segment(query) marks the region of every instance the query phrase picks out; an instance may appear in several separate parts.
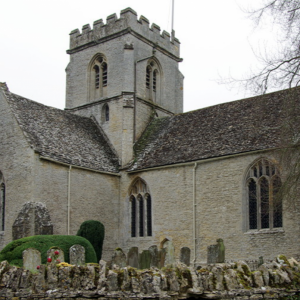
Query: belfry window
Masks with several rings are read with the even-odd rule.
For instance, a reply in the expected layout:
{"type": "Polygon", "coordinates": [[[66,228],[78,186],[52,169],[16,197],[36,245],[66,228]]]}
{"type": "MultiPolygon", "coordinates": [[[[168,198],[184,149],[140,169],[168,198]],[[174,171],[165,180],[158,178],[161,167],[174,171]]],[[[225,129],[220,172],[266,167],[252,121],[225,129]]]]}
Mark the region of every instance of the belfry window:
{"type": "Polygon", "coordinates": [[[282,200],[279,196],[278,192],[281,186],[281,181],[278,168],[270,161],[266,159],[260,159],[248,171],[246,183],[248,215],[248,229],[254,229],[258,230],[263,229],[270,229],[282,227],[282,200]]]}
{"type": "Polygon", "coordinates": [[[147,64],[146,71],[146,78],[145,82],[146,86],[146,95],[147,99],[157,102],[159,100],[160,82],[160,73],[158,69],[158,64],[153,60],[152,60],[147,64]]]}
{"type": "Polygon", "coordinates": [[[97,57],[93,59],[91,66],[90,77],[90,83],[89,96],[90,100],[96,100],[102,97],[105,97],[107,93],[106,90],[108,83],[108,66],[104,56],[102,55],[98,55],[97,57]]]}
{"type": "Polygon", "coordinates": [[[135,180],[130,189],[130,193],[129,197],[131,218],[131,237],[139,237],[152,236],[152,208],[151,197],[146,184],[142,179],[139,178],[135,180]]]}

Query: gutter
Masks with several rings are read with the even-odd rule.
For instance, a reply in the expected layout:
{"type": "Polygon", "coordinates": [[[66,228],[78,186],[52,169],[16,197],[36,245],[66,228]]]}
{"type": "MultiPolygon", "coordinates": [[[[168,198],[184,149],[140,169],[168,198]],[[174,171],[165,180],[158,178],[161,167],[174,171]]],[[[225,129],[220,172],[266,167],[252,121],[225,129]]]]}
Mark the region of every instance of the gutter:
{"type": "Polygon", "coordinates": [[[89,168],[87,167],[78,166],[65,163],[49,158],[48,157],[40,156],[39,158],[43,160],[45,160],[62,165],[69,167],[80,169],[89,171],[93,172],[98,173],[109,175],[116,176],[120,177],[121,175],[119,173],[115,173],[111,172],[103,171],[98,170],[89,168]]]}
{"type": "Polygon", "coordinates": [[[266,152],[279,150],[283,148],[276,147],[278,148],[270,148],[262,150],[251,151],[239,153],[237,154],[227,155],[210,158],[193,161],[188,162],[184,163],[178,163],[167,165],[165,165],[154,167],[129,171],[126,172],[129,174],[138,173],[155,170],[185,166],[190,166],[196,164],[194,163],[200,164],[209,162],[216,161],[223,159],[228,159],[241,156],[252,154],[257,154],[266,152]]]}

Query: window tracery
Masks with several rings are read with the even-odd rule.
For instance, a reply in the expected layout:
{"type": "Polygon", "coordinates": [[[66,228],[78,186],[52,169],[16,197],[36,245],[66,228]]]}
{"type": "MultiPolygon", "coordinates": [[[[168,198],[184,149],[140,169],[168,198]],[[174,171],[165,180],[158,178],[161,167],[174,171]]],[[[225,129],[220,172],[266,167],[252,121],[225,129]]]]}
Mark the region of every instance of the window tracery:
{"type": "Polygon", "coordinates": [[[129,200],[131,208],[130,207],[131,217],[131,237],[139,237],[152,236],[152,206],[151,197],[146,183],[140,178],[139,178],[134,181],[129,191],[129,200]]]}
{"type": "Polygon", "coordinates": [[[247,226],[250,230],[270,229],[282,227],[282,200],[279,196],[278,192],[281,186],[281,180],[279,170],[274,163],[264,158],[254,163],[249,170],[246,179],[246,183],[248,215],[248,222],[247,226]]]}
{"type": "Polygon", "coordinates": [[[146,81],[145,79],[146,86],[146,90],[147,98],[150,100],[157,102],[159,99],[160,94],[159,96],[160,88],[159,90],[160,84],[160,76],[159,67],[157,63],[153,60],[152,60],[148,62],[146,69],[146,81]]]}
{"type": "Polygon", "coordinates": [[[90,89],[89,94],[90,92],[90,100],[96,100],[102,97],[105,97],[107,93],[106,90],[108,83],[108,66],[106,60],[104,56],[99,54],[93,60],[90,66],[90,84],[89,82],[90,89]]]}

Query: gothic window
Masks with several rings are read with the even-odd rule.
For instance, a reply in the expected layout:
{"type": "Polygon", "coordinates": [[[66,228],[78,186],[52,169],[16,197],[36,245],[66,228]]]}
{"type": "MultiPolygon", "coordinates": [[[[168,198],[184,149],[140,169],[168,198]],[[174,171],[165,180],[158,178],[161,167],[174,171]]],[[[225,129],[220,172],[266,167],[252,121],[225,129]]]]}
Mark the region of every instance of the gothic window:
{"type": "Polygon", "coordinates": [[[147,185],[141,178],[137,178],[133,183],[129,191],[129,196],[131,219],[131,237],[139,237],[152,236],[152,208],[151,197],[147,185]]]}
{"type": "Polygon", "coordinates": [[[104,56],[102,55],[97,55],[92,61],[91,65],[90,66],[90,72],[89,77],[90,75],[89,92],[89,97],[91,101],[96,100],[102,97],[105,97],[107,93],[106,90],[108,83],[108,68],[106,60],[104,56]]]}
{"type": "Polygon", "coordinates": [[[104,104],[104,106],[102,108],[102,113],[101,120],[102,118],[102,123],[107,122],[108,122],[110,117],[109,106],[108,104],[104,104]]]}
{"type": "Polygon", "coordinates": [[[282,200],[279,196],[278,192],[281,186],[281,181],[278,168],[269,160],[263,158],[253,164],[249,170],[247,176],[246,184],[248,216],[247,228],[251,230],[270,229],[282,227],[282,200]]]}
{"type": "Polygon", "coordinates": [[[153,60],[152,60],[148,62],[146,69],[146,82],[145,80],[146,86],[146,95],[148,99],[153,101],[156,102],[159,100],[160,84],[160,74],[158,64],[153,60]]]}
{"type": "Polygon", "coordinates": [[[130,197],[131,209],[131,237],[136,237],[136,198],[133,196],[130,197]]]}
{"type": "Polygon", "coordinates": [[[4,231],[5,227],[5,185],[2,173],[0,171],[0,230],[3,231],[4,231]]]}

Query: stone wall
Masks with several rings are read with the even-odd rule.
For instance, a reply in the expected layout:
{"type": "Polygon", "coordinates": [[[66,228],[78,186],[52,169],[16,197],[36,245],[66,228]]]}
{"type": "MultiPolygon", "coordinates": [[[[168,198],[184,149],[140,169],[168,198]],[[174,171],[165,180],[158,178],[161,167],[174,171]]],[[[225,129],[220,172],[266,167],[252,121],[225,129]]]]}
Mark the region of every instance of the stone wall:
{"type": "Polygon", "coordinates": [[[0,88],[0,124],[1,128],[0,135],[1,144],[0,159],[0,168],[4,181],[6,189],[5,202],[5,226],[4,231],[0,231],[0,249],[2,249],[6,244],[12,240],[12,226],[23,204],[32,200],[32,190],[34,182],[34,154],[17,122],[15,117],[12,113],[11,109],[8,104],[0,88]]]}
{"type": "Polygon", "coordinates": [[[250,154],[199,162],[196,167],[195,176],[196,232],[196,248],[194,247],[193,228],[194,167],[194,163],[179,166],[159,168],[147,171],[135,172],[122,176],[121,185],[121,198],[126,201],[121,201],[124,218],[124,224],[121,235],[124,239],[124,243],[120,246],[127,251],[131,247],[138,245],[142,249],[148,249],[152,244],[160,245],[165,238],[172,240],[176,250],[176,257],[179,257],[179,249],[185,245],[191,249],[192,259],[199,263],[207,262],[207,247],[215,243],[218,238],[223,238],[226,249],[226,261],[235,259],[248,260],[258,260],[261,255],[266,259],[272,259],[279,253],[283,253],[288,256],[298,258],[300,251],[299,239],[300,227],[298,214],[299,208],[299,203],[294,203],[295,210],[284,201],[283,227],[278,229],[246,230],[247,212],[247,203],[244,178],[250,165],[258,158],[265,157],[276,160],[274,153],[266,152],[264,153],[250,154]],[[152,199],[152,205],[153,237],[130,237],[130,205],[127,192],[130,185],[136,177],[140,177],[147,183],[152,199]]]}
{"type": "Polygon", "coordinates": [[[282,255],[277,261],[261,265],[258,270],[251,272],[247,264],[242,261],[229,264],[219,264],[203,266],[196,269],[179,264],[161,269],[154,268],[141,270],[130,267],[121,267],[117,265],[111,265],[101,260],[99,264],[87,264],[86,266],[58,265],[53,264],[43,265],[35,272],[11,266],[4,260],[0,265],[0,299],[46,299],[95,298],[102,299],[111,298],[118,299],[122,298],[155,299],[185,299],[189,298],[214,299],[232,299],[243,300],[276,299],[300,293],[300,280],[299,263],[293,259],[286,260],[282,255]]]}

